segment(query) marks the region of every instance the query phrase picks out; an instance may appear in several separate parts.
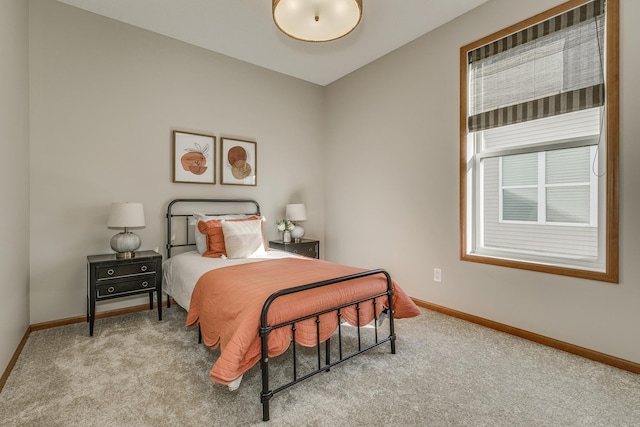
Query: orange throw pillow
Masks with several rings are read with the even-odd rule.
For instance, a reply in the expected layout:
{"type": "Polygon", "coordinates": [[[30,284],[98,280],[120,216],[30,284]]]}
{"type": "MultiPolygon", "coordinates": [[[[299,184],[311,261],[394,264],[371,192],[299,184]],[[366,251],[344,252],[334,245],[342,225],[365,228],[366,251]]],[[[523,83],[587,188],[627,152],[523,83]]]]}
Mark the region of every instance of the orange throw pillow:
{"type": "MultiPolygon", "coordinates": [[[[202,255],[203,257],[219,258],[227,255],[224,240],[224,236],[221,224],[223,220],[211,220],[207,221],[198,221],[198,228],[200,232],[206,235],[207,249],[202,255]]],[[[237,219],[227,219],[223,221],[243,221],[261,219],[261,217],[253,215],[245,218],[237,219]]]]}

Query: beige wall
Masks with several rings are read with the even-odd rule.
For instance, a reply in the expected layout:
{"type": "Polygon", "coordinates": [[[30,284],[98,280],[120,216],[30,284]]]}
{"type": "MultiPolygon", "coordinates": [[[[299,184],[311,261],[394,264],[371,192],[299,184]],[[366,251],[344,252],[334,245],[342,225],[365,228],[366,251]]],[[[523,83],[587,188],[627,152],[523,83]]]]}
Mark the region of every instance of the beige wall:
{"type": "MultiPolygon", "coordinates": [[[[86,311],[86,255],[111,252],[108,241],[116,231],[105,228],[111,202],[135,201],[144,203],[147,226],[138,232],[142,239],[142,249],[162,249],[164,244],[164,215],[168,201],[177,197],[250,197],[259,201],[268,220],[265,230],[268,238],[277,238],[275,221],[284,216],[284,206],[290,202],[305,202],[309,220],[304,224],[309,237],[324,238],[323,177],[321,138],[323,123],[323,95],[321,87],[279,74],[50,0],[30,1],[31,126],[31,323],[84,315],[86,311]],[[172,183],[171,146],[171,129],[175,129],[257,140],[258,186],[252,187],[172,183]]],[[[139,297],[135,301],[117,300],[98,304],[97,312],[146,301],[139,297]]]]}
{"type": "Polygon", "coordinates": [[[482,6],[329,86],[326,91],[328,132],[325,153],[327,159],[326,192],[326,255],[329,260],[371,267],[378,266],[387,268],[408,293],[417,298],[636,362],[640,362],[640,342],[637,338],[637,328],[640,323],[640,229],[637,225],[640,197],[637,186],[640,181],[640,146],[637,142],[639,133],[640,85],[636,76],[640,65],[640,51],[636,45],[640,31],[634,20],[640,13],[640,3],[634,0],[621,0],[621,59],[620,80],[621,102],[620,226],[621,282],[617,285],[459,261],[459,118],[459,48],[464,45],[558,4],[561,0],[524,1],[492,0],[482,6]],[[433,281],[433,268],[442,268],[442,284],[433,281]]]}
{"type": "Polygon", "coordinates": [[[4,371],[29,326],[29,148],[28,59],[28,4],[22,0],[3,0],[0,5],[0,153],[0,197],[2,201],[0,213],[0,292],[2,298],[2,307],[0,311],[0,374],[4,371]]]}

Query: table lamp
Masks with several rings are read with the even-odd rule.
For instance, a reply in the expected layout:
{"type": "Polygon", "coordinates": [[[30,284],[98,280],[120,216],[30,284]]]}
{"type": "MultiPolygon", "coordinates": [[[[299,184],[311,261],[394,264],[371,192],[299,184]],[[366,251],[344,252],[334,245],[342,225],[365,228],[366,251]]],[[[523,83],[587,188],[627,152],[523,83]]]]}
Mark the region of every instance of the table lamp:
{"type": "Polygon", "coordinates": [[[291,235],[296,243],[300,242],[305,232],[304,228],[296,223],[302,221],[306,221],[306,210],[304,204],[287,204],[285,212],[285,217],[292,221],[295,225],[294,229],[291,231],[291,235]]]}

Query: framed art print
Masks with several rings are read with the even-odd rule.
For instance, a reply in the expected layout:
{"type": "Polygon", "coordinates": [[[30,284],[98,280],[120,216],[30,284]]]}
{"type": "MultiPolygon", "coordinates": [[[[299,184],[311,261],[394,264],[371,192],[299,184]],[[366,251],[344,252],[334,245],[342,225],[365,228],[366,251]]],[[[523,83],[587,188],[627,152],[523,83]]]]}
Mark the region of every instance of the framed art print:
{"type": "Polygon", "coordinates": [[[192,183],[215,184],[216,170],[216,137],[214,136],[173,130],[173,182],[180,183],[192,183]]]}
{"type": "Polygon", "coordinates": [[[220,162],[221,170],[221,183],[228,185],[236,185],[257,186],[257,142],[222,137],[221,140],[221,158],[220,162]]]}

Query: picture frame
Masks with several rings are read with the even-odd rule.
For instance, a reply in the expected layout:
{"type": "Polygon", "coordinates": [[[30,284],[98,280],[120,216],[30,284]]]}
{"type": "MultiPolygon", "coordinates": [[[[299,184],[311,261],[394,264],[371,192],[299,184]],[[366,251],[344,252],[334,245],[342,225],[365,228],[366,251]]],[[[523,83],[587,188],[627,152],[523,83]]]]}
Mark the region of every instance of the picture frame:
{"type": "Polygon", "coordinates": [[[216,137],[212,135],[173,130],[173,183],[180,183],[216,184],[216,137]]]}
{"type": "Polygon", "coordinates": [[[234,185],[257,186],[257,143],[254,141],[243,140],[234,138],[221,137],[221,144],[220,168],[221,172],[221,184],[226,185],[234,185]]]}

